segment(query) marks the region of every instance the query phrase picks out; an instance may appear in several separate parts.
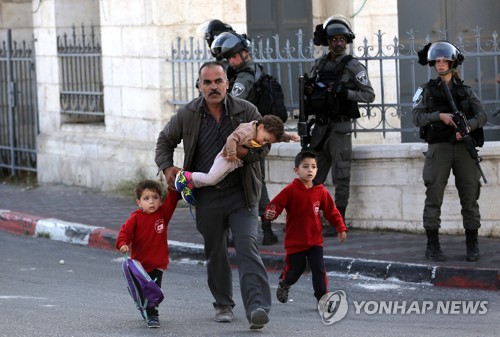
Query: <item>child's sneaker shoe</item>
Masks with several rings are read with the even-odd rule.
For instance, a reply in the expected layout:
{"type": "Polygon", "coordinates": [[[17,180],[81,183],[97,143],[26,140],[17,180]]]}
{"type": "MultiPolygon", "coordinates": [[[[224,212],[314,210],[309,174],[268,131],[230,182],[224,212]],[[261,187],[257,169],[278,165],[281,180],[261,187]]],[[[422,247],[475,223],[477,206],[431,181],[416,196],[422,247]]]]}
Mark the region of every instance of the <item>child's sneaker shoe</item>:
{"type": "Polygon", "coordinates": [[[158,316],[149,316],[147,322],[147,326],[150,328],[158,328],[160,327],[160,323],[159,318],[158,316]]]}
{"type": "Polygon", "coordinates": [[[182,170],[176,175],[175,182],[175,186],[178,192],[182,192],[186,187],[192,188],[192,185],[190,179],[190,172],[189,172],[182,170]]]}
{"type": "Polygon", "coordinates": [[[182,198],[187,204],[192,205],[196,202],[195,201],[193,190],[188,187],[182,188],[181,195],[182,198]]]}
{"type": "Polygon", "coordinates": [[[288,295],[290,287],[290,286],[286,284],[282,281],[280,281],[277,290],[276,295],[278,300],[282,303],[287,303],[288,301],[288,295]]]}

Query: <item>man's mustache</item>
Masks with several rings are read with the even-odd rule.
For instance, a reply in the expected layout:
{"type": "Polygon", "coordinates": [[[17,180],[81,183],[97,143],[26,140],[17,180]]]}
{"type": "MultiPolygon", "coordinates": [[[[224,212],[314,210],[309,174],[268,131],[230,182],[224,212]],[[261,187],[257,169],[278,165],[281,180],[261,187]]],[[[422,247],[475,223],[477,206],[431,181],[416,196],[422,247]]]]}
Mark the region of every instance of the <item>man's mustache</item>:
{"type": "Polygon", "coordinates": [[[219,95],[221,94],[219,90],[215,89],[211,90],[210,89],[209,96],[212,95],[219,95]]]}

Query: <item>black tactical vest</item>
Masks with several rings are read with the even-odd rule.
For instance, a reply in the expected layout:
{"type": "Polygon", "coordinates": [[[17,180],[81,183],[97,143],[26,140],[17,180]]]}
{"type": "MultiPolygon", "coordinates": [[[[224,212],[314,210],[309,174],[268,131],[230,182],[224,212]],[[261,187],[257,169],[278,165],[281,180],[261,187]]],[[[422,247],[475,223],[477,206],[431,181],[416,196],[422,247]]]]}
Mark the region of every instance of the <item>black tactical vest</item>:
{"type": "MultiPolygon", "coordinates": [[[[424,138],[428,143],[449,142],[454,143],[456,138],[455,133],[455,128],[440,121],[436,122],[433,122],[425,126],[421,133],[424,132],[424,138]]],[[[429,91],[428,100],[428,112],[439,111],[446,113],[453,113],[452,109],[445,94],[435,79],[431,79],[425,86],[429,91]]],[[[468,119],[472,118],[474,115],[470,108],[468,101],[468,96],[462,81],[456,80],[455,84],[450,91],[456,106],[458,110],[463,112],[468,119]]],[[[484,142],[483,128],[480,128],[471,133],[471,135],[475,140],[478,146],[482,146],[484,142]]]]}
{"type": "Polygon", "coordinates": [[[325,55],[319,62],[315,70],[314,84],[314,92],[308,95],[309,108],[307,107],[310,111],[306,114],[314,114],[319,118],[331,119],[335,120],[337,116],[342,116],[350,118],[359,118],[360,116],[357,102],[337,95],[333,92],[326,89],[330,87],[336,88],[339,84],[345,68],[348,62],[354,58],[350,55],[345,56],[340,63],[335,66],[335,68],[327,71],[323,69],[327,61],[328,55],[325,55]]]}

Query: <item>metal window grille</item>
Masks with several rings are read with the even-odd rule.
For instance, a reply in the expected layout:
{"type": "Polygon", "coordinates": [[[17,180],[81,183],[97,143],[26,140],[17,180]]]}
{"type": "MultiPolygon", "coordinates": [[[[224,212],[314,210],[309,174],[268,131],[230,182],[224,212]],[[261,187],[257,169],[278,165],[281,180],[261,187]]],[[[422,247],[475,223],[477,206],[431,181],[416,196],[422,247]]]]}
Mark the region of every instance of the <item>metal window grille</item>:
{"type": "Polygon", "coordinates": [[[104,123],[103,85],[101,56],[102,52],[94,26],[90,26],[90,36],[86,35],[85,31],[85,27],[82,23],[80,35],[77,35],[77,28],[73,26],[71,38],[65,33],[57,38],[58,56],[60,61],[61,77],[60,81],[61,85],[60,100],[61,108],[61,112],[65,117],[62,122],[75,123],[104,123]]]}

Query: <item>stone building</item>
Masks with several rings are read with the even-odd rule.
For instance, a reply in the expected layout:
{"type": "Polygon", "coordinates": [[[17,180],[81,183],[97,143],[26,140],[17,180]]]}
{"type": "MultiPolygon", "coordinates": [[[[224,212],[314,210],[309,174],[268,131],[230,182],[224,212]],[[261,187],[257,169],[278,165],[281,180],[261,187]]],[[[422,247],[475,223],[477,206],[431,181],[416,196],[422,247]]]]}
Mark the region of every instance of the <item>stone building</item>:
{"type": "MultiPolygon", "coordinates": [[[[36,58],[36,80],[39,132],[37,139],[37,178],[40,183],[58,183],[110,190],[124,181],[133,181],[139,173],[154,178],[157,173],[154,157],[155,142],[159,132],[175,111],[175,106],[170,103],[173,89],[172,72],[167,61],[172,55],[172,46],[178,37],[196,36],[196,28],[207,19],[217,18],[232,25],[236,31],[249,32],[256,35],[265,28],[274,33],[288,34],[287,25],[293,28],[306,25],[311,33],[314,26],[332,14],[339,13],[350,17],[360,45],[365,35],[368,44],[377,44],[376,35],[369,32],[381,31],[390,36],[401,35],[402,13],[410,17],[412,2],[392,0],[384,1],[294,0],[284,5],[284,0],[262,1],[240,1],[104,0],[0,0],[0,33],[11,27],[16,40],[35,40],[36,58]],[[65,33],[70,39],[73,25],[78,33],[82,24],[86,27],[94,26],[101,50],[102,80],[102,117],[80,118],[61,111],[65,93],[62,60],[57,47],[65,33]],[[271,12],[258,12],[262,6],[269,6],[271,12]],[[276,17],[280,18],[278,27],[274,25],[276,17]]],[[[420,231],[424,192],[421,176],[423,144],[413,143],[402,144],[400,137],[375,138],[364,135],[354,139],[354,168],[349,216],[357,226],[370,228],[383,227],[420,231]]],[[[485,161],[483,169],[491,182],[482,192],[483,235],[499,235],[499,230],[494,228],[500,218],[499,210],[492,205],[500,190],[500,144],[490,141],[482,151],[485,161]]],[[[293,178],[292,158],[299,150],[299,144],[280,144],[273,147],[268,160],[268,184],[271,194],[275,193],[293,178]]],[[[461,230],[459,203],[451,180],[443,215],[443,224],[446,231],[453,233],[461,230]]],[[[382,80],[379,74],[369,74],[379,96],[381,90],[376,85],[382,80]]],[[[451,2],[442,0],[437,7],[446,15],[451,2]]],[[[426,6],[432,5],[432,1],[424,1],[426,6]]],[[[499,4],[490,1],[497,9],[499,4]]],[[[87,38],[92,33],[86,29],[87,38]]]]}

